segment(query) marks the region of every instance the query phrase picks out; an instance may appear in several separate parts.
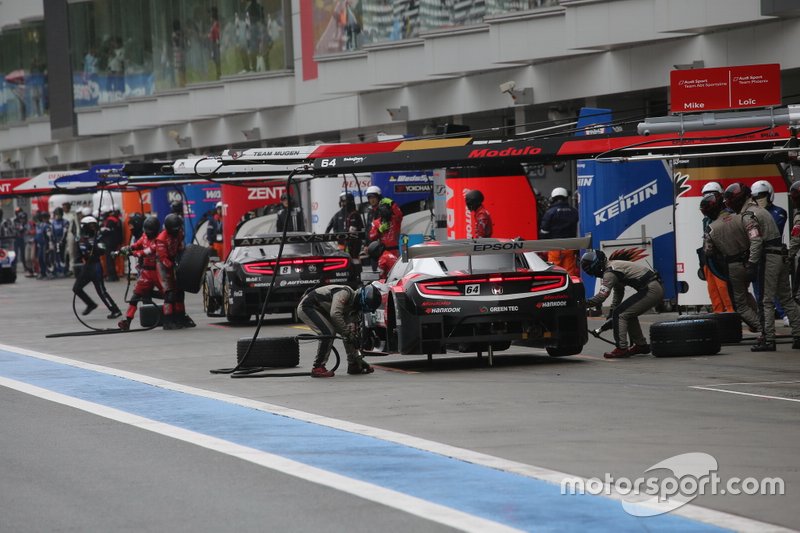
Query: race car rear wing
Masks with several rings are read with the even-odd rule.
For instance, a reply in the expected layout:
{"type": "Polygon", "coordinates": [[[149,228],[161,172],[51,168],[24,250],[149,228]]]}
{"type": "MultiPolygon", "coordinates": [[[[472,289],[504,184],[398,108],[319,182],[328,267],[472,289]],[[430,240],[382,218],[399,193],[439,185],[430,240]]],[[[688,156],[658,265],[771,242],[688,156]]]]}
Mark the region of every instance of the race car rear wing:
{"type": "Polygon", "coordinates": [[[287,234],[284,240],[282,233],[258,235],[239,238],[235,238],[233,242],[234,247],[247,246],[274,245],[283,243],[288,244],[294,244],[332,242],[343,240],[365,239],[365,232],[340,232],[338,233],[314,234],[287,234]]]}
{"type": "Polygon", "coordinates": [[[447,256],[459,256],[531,252],[542,252],[552,250],[577,250],[591,247],[591,233],[583,237],[559,239],[531,240],[483,239],[463,239],[446,241],[436,244],[427,244],[408,247],[406,238],[401,247],[401,257],[404,262],[416,258],[425,258],[447,256]]]}

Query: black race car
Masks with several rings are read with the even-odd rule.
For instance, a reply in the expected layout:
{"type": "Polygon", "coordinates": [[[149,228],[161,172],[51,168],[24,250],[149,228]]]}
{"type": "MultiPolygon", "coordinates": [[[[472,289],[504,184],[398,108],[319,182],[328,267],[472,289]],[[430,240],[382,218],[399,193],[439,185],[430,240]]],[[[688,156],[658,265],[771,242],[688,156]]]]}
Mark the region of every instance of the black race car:
{"type": "Polygon", "coordinates": [[[281,259],[276,262],[282,234],[270,234],[234,239],[234,247],[225,261],[210,264],[202,286],[205,312],[209,316],[224,316],[231,322],[247,322],[252,315],[260,313],[273,275],[277,270],[277,276],[266,308],[267,313],[293,313],[300,299],[308,289],[327,284],[345,284],[356,288],[360,283],[360,265],[337,247],[336,239],[348,234],[316,234],[295,232],[287,234],[281,259]]]}
{"type": "Polygon", "coordinates": [[[489,352],[507,349],[512,343],[544,348],[552,357],[579,354],[588,338],[584,287],[580,279],[541,260],[533,251],[589,247],[590,238],[537,241],[490,239],[460,240],[427,243],[407,248],[406,261],[398,261],[387,277],[382,305],[375,314],[372,330],[386,351],[404,354],[433,354],[452,349],[464,352],[489,352]]]}

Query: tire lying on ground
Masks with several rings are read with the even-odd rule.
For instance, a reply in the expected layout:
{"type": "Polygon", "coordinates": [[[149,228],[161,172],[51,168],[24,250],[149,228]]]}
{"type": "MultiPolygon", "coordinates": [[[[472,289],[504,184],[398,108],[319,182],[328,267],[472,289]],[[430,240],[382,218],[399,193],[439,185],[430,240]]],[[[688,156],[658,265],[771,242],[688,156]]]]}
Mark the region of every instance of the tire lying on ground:
{"type": "Polygon", "coordinates": [[[282,368],[295,367],[299,365],[299,346],[295,337],[257,338],[254,342],[252,337],[244,337],[237,340],[237,364],[243,368],[267,367],[282,368]],[[252,340],[254,344],[245,361],[243,359],[252,340]]]}
{"type": "Polygon", "coordinates": [[[653,324],[650,328],[650,340],[653,356],[658,357],[670,357],[708,355],[717,354],[721,348],[720,338],[717,324],[710,320],[701,319],[699,320],[688,320],[661,322],[653,324]]]}
{"type": "Polygon", "coordinates": [[[710,320],[716,323],[719,334],[721,344],[739,344],[742,340],[742,321],[740,315],[736,312],[726,312],[724,313],[710,313],[683,315],[677,318],[678,321],[694,320],[710,320]]]}
{"type": "Polygon", "coordinates": [[[192,244],[186,246],[176,272],[176,282],[179,289],[194,294],[198,293],[201,289],[203,280],[209,261],[209,252],[207,248],[202,246],[192,244]]]}

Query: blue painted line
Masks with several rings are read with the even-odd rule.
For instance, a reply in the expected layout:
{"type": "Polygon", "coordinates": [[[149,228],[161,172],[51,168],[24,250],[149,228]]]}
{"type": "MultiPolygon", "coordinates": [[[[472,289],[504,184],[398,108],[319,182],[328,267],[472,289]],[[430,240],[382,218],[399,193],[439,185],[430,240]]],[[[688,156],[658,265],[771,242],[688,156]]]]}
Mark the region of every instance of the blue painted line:
{"type": "Polygon", "coordinates": [[[442,456],[426,451],[217,400],[161,388],[120,377],[40,359],[0,349],[0,375],[15,380],[55,392],[284,457],[301,463],[390,489],[522,530],[553,531],[584,529],[613,532],[634,531],[682,531],[711,532],[723,529],[674,515],[641,518],[627,515],[616,500],[590,495],[562,495],[558,485],[442,456]]]}

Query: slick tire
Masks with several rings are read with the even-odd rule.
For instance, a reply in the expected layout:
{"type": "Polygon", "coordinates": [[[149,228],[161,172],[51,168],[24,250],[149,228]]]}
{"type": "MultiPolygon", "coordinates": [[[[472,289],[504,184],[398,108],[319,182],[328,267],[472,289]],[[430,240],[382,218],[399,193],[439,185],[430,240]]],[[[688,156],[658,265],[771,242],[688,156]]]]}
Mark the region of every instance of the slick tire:
{"type": "Polygon", "coordinates": [[[650,341],[652,352],[655,357],[671,357],[709,355],[717,354],[721,348],[720,338],[717,324],[711,320],[699,319],[701,320],[689,320],[662,322],[653,324],[650,329],[650,341]]]}
{"type": "Polygon", "coordinates": [[[557,346],[550,346],[545,348],[549,356],[554,357],[562,357],[580,354],[583,348],[584,347],[578,345],[572,346],[564,346],[561,345],[557,346]]]}
{"type": "Polygon", "coordinates": [[[202,284],[209,262],[209,257],[208,248],[194,244],[186,246],[176,272],[176,282],[179,290],[195,294],[201,290],[202,284]]]}
{"type": "Polygon", "coordinates": [[[685,315],[678,317],[677,321],[696,320],[710,320],[715,323],[719,332],[720,340],[721,344],[739,344],[742,340],[742,321],[740,315],[735,312],[728,312],[724,313],[710,313],[685,315]]]}
{"type": "Polygon", "coordinates": [[[299,346],[295,337],[259,338],[254,340],[250,337],[244,337],[237,340],[237,364],[242,368],[270,367],[277,368],[287,368],[299,366],[299,346]],[[252,340],[253,346],[245,361],[243,359],[252,340]]]}

